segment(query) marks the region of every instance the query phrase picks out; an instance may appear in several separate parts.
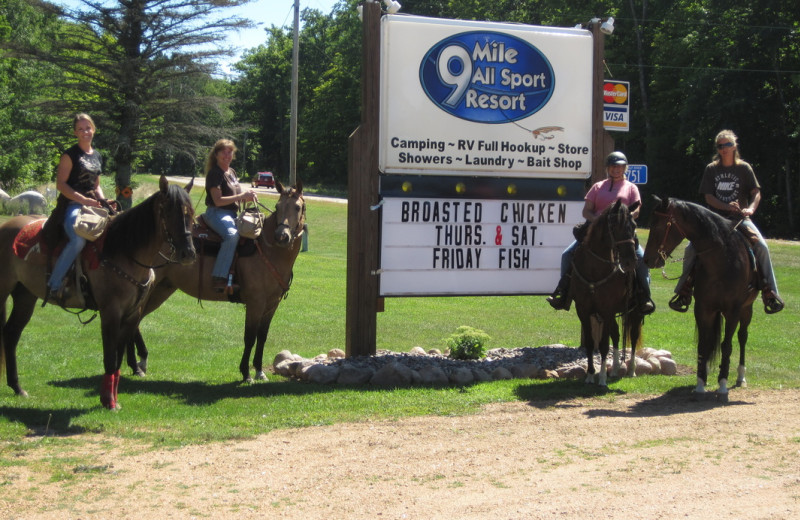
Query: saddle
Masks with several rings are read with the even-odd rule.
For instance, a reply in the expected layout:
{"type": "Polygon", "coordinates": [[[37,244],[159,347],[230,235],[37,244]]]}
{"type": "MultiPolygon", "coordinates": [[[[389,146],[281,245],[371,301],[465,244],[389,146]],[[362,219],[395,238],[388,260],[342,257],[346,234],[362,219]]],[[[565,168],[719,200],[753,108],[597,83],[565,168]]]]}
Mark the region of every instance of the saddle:
{"type": "MultiPolygon", "coordinates": [[[[198,254],[197,261],[199,265],[198,274],[198,287],[202,288],[204,280],[202,278],[204,260],[206,256],[215,257],[218,255],[222,240],[221,236],[208,225],[203,214],[196,217],[196,222],[193,224],[191,233],[194,246],[198,254]]],[[[240,237],[238,242],[235,256],[230,269],[230,274],[235,283],[238,279],[236,270],[237,268],[237,259],[241,257],[247,257],[255,255],[257,251],[255,240],[240,237]]],[[[237,289],[232,294],[228,294],[229,300],[235,303],[241,302],[237,289]]]]}
{"type": "MultiPolygon", "coordinates": [[[[30,264],[45,267],[46,277],[49,277],[52,258],[57,258],[66,244],[66,238],[61,239],[54,248],[48,248],[44,235],[43,229],[46,219],[39,219],[31,222],[24,227],[15,238],[12,248],[15,255],[30,264]]],[[[64,287],[78,296],[79,306],[85,309],[96,310],[97,306],[92,295],[87,273],[92,270],[99,268],[105,234],[95,242],[87,243],[80,255],[68,272],[64,287]]]]}

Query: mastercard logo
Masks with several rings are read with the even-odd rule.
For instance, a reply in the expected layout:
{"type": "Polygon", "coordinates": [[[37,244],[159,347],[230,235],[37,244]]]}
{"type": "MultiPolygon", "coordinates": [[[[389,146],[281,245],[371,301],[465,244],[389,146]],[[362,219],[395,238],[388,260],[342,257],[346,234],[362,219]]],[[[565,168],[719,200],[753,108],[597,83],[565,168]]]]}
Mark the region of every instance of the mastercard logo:
{"type": "Polygon", "coordinates": [[[616,104],[625,104],[628,100],[628,89],[624,84],[616,83],[606,83],[604,86],[604,91],[603,95],[604,99],[604,103],[609,104],[615,103],[616,104]]]}

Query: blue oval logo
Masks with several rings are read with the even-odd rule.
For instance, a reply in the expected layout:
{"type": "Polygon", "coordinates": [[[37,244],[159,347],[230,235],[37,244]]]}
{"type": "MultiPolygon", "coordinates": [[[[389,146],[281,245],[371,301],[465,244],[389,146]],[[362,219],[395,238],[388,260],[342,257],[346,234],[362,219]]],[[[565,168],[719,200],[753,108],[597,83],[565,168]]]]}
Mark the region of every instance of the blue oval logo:
{"type": "Polygon", "coordinates": [[[457,34],[440,41],[427,52],[420,66],[420,82],[427,96],[444,111],[465,120],[482,123],[503,123],[516,121],[532,115],[544,107],[554,93],[555,79],[552,67],[547,59],[537,48],[525,41],[507,34],[489,31],[476,31],[457,34]]]}

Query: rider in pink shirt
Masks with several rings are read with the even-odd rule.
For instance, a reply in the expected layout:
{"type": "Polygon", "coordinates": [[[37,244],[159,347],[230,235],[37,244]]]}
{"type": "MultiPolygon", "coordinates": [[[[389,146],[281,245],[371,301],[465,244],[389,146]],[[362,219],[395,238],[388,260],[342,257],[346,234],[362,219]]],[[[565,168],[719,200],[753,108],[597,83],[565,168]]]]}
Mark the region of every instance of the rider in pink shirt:
{"type": "MultiPolygon", "coordinates": [[[[604,210],[619,199],[625,204],[629,206],[641,199],[637,186],[626,179],[625,174],[628,162],[626,157],[622,152],[614,151],[606,159],[606,169],[608,178],[593,185],[584,197],[585,203],[582,213],[583,217],[589,222],[593,222],[604,210]]],[[[561,263],[561,277],[553,294],[546,299],[552,307],[558,310],[570,310],[569,286],[571,278],[572,262],[573,255],[579,244],[577,240],[571,243],[562,254],[561,263]]],[[[636,255],[638,260],[636,270],[637,280],[641,294],[639,306],[639,311],[644,315],[650,314],[655,310],[655,306],[650,296],[649,279],[649,271],[643,260],[644,249],[637,243],[636,255]]],[[[632,212],[634,220],[639,216],[640,206],[632,212]]]]}

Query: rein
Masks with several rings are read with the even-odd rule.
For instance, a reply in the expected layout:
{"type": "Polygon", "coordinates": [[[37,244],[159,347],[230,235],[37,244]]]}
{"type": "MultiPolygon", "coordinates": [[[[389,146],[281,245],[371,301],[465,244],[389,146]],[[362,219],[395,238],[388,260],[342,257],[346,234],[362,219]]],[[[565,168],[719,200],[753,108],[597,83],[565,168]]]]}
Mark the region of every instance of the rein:
{"type": "Polygon", "coordinates": [[[635,246],[635,239],[631,238],[616,240],[609,219],[606,223],[611,240],[611,258],[606,258],[599,255],[588,247],[586,249],[591,255],[602,262],[612,265],[612,271],[605,277],[600,280],[593,282],[589,280],[581,274],[574,260],[572,262],[572,270],[578,280],[587,286],[592,293],[599,287],[611,280],[617,273],[626,274],[620,263],[619,246],[623,244],[630,244],[635,246]]]}

